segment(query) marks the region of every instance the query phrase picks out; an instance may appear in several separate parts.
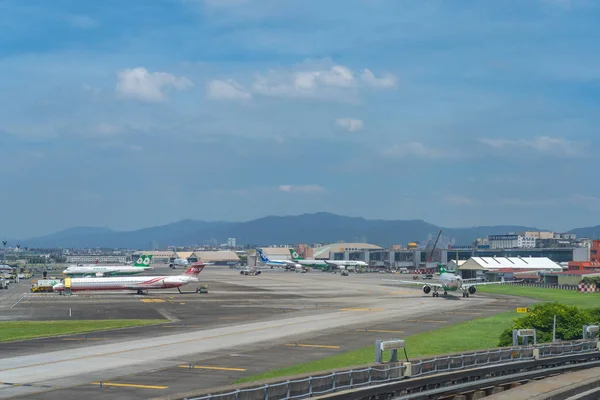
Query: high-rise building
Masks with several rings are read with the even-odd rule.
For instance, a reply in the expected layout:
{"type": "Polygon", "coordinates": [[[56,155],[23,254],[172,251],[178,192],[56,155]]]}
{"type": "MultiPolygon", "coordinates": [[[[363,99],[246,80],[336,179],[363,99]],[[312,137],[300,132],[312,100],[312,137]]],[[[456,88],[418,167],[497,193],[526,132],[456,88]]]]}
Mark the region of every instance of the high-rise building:
{"type": "Polygon", "coordinates": [[[228,238],[227,242],[227,246],[231,248],[236,248],[236,238],[228,238]]]}

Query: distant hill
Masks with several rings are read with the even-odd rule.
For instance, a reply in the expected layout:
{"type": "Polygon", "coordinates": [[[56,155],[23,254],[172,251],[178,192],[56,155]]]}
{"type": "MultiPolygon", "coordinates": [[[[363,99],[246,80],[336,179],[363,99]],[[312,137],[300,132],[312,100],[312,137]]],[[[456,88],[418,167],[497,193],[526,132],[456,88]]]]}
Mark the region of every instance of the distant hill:
{"type": "MultiPolygon", "coordinates": [[[[162,247],[170,245],[202,245],[216,241],[223,244],[230,237],[235,237],[238,244],[272,244],[354,242],[363,237],[370,243],[386,247],[396,244],[406,244],[412,241],[426,240],[429,235],[435,237],[439,231],[440,227],[421,220],[369,220],[358,217],[348,217],[323,212],[312,214],[305,214],[294,216],[269,216],[246,222],[212,222],[189,220],[184,220],[165,225],[130,231],[115,231],[106,228],[88,227],[78,227],[65,230],[52,234],[19,241],[23,246],[36,247],[91,248],[99,247],[147,249],[150,242],[155,241],[162,247]]],[[[476,237],[537,229],[531,227],[511,226],[484,226],[468,228],[444,228],[443,237],[454,241],[458,244],[470,244],[476,237]]]]}
{"type": "Polygon", "coordinates": [[[600,239],[600,225],[596,225],[598,226],[589,227],[577,228],[570,231],[567,233],[574,233],[579,238],[586,237],[592,239],[600,239]]]}

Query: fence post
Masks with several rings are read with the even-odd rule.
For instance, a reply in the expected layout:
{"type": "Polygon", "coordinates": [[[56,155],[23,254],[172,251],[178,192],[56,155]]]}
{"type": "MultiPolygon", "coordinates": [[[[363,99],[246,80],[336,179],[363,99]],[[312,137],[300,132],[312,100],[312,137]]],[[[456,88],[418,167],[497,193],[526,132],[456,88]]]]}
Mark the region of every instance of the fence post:
{"type": "Polygon", "coordinates": [[[335,393],[336,387],[336,377],[337,375],[334,371],[334,374],[333,372],[331,376],[332,378],[332,391],[334,391],[335,393]]]}
{"type": "Polygon", "coordinates": [[[354,388],[353,387],[353,380],[354,382],[353,370],[350,370],[350,383],[349,381],[350,389],[354,388]]]}
{"type": "Polygon", "coordinates": [[[264,400],[268,400],[269,396],[269,385],[267,384],[265,384],[264,389],[264,400]]]}
{"type": "Polygon", "coordinates": [[[290,398],[291,392],[290,382],[288,379],[286,382],[286,398],[290,398]]]}

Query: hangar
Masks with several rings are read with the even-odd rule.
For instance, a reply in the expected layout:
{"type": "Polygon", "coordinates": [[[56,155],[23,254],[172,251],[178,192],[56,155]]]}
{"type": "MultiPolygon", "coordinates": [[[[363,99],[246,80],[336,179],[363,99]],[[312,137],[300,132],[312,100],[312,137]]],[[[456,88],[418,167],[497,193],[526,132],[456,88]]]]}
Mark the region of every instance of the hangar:
{"type": "Polygon", "coordinates": [[[548,273],[544,274],[544,283],[551,285],[566,285],[575,286],[579,284],[585,277],[600,277],[600,272],[587,271],[581,270],[568,270],[568,271],[548,273]]]}
{"type": "Polygon", "coordinates": [[[529,257],[525,258],[519,257],[472,257],[457,268],[464,279],[481,278],[492,281],[496,281],[501,275],[505,278],[512,278],[514,273],[527,271],[529,272],[538,271],[551,272],[555,271],[558,272],[562,271],[562,267],[558,264],[546,257],[529,257]]]}

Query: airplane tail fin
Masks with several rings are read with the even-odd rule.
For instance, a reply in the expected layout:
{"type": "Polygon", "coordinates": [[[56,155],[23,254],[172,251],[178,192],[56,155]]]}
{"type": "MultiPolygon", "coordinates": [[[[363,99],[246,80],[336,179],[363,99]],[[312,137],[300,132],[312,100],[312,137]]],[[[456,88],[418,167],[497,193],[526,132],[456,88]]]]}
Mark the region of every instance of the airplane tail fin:
{"type": "Polygon", "coordinates": [[[143,254],[145,255],[141,255],[137,260],[134,265],[136,267],[149,267],[151,262],[152,256],[153,255],[147,255],[143,254]]]}
{"type": "Polygon", "coordinates": [[[205,266],[205,264],[194,264],[188,268],[183,275],[188,276],[196,277],[201,273],[205,266]]]}
{"type": "Polygon", "coordinates": [[[447,271],[444,265],[440,263],[438,263],[437,266],[438,271],[440,274],[445,273],[447,273],[447,271]]]}
{"type": "Polygon", "coordinates": [[[289,249],[291,256],[294,261],[302,260],[302,257],[293,249],[289,249]]]}
{"type": "Polygon", "coordinates": [[[262,262],[264,263],[269,262],[269,260],[265,255],[262,250],[263,249],[257,249],[257,251],[262,262]]]}

